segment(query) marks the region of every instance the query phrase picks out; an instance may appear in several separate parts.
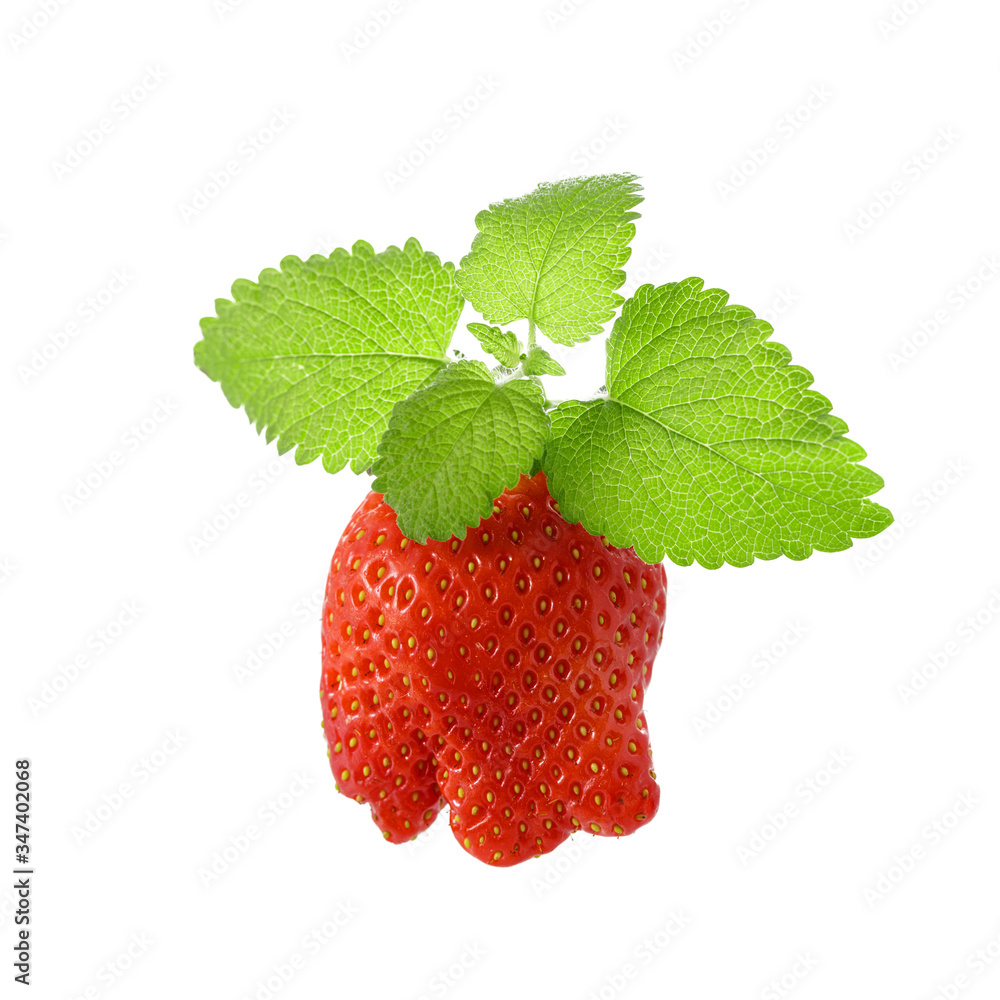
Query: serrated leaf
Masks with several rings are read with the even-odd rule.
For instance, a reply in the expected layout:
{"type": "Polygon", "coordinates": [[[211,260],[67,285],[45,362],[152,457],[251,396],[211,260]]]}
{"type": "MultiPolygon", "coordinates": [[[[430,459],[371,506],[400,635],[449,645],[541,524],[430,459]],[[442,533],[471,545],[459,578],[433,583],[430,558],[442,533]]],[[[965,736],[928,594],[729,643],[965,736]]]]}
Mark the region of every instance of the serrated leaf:
{"type": "Polygon", "coordinates": [[[467,328],[476,338],[484,350],[498,361],[505,368],[512,369],[516,367],[520,360],[521,352],[521,344],[513,332],[502,332],[499,327],[478,323],[468,323],[467,328]]]}
{"type": "Polygon", "coordinates": [[[463,536],[466,530],[491,514],[494,499],[526,473],[543,452],[550,422],[543,408],[544,397],[538,384],[530,380],[516,379],[497,384],[485,363],[465,360],[442,369],[432,383],[396,406],[379,446],[379,453],[373,469],[377,477],[371,488],[384,494],[406,536],[419,541],[463,536]]]}
{"type": "Polygon", "coordinates": [[[552,435],[542,464],[563,515],[619,546],[634,546],[639,557],[654,564],[666,555],[681,565],[748,565],[755,558],[807,558],[813,550],[837,551],[884,529],[892,520],[891,512],[866,498],[884,485],[880,476],[857,463],[865,457],[864,449],[844,437],[846,423],[830,414],[830,401],[811,389],[812,374],[791,364],[788,349],[768,339],[773,329],[744,306],[727,305],[727,292],[704,288],[700,278],[657,287],[645,284],[624,307],[609,340],[606,399],[562,404],[552,414],[552,435]]]}
{"type": "Polygon", "coordinates": [[[551,375],[560,376],[566,374],[562,365],[554,359],[544,349],[534,345],[528,352],[522,364],[523,374],[532,376],[551,375]]]}
{"type": "Polygon", "coordinates": [[[530,194],[496,203],[476,216],[477,233],[469,254],[462,259],[456,279],[467,298],[490,323],[504,323],[526,318],[554,342],[569,345],[586,340],[610,319],[623,299],[616,292],[626,278],[622,269],[629,257],[637,213],[631,211],[642,199],[635,175],[625,174],[570,179],[541,185],[530,194]]]}
{"type": "Polygon", "coordinates": [[[402,250],[392,245],[378,255],[365,241],[355,242],[352,253],[340,248],[328,257],[283,258],[280,270],[266,269],[256,283],[241,279],[232,286],[233,301],[217,299],[215,316],[200,321],[204,339],[195,345],[195,363],[221,386],[232,406],[242,406],[259,432],[266,429],[266,441],[277,439],[280,454],[296,447],[295,461],[303,465],[321,456],[324,468],[335,473],[349,461],[357,473],[370,465],[394,404],[428,382],[446,362],[445,354],[463,307],[463,298],[454,280],[454,268],[409,239],[402,250]]]}

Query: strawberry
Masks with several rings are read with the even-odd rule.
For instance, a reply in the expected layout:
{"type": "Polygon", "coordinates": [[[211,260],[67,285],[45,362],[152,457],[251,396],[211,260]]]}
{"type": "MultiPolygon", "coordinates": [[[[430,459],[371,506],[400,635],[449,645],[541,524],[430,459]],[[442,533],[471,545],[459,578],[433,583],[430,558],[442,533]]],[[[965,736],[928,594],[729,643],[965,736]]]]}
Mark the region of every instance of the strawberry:
{"type": "Polygon", "coordinates": [[[379,493],[370,493],[352,517],[333,555],[324,604],[321,697],[331,767],[340,791],[368,804],[386,840],[399,844],[426,829],[447,802],[453,834],[468,853],[487,863],[505,867],[552,850],[577,829],[608,837],[632,833],[655,815],[659,798],[641,701],[662,636],[666,593],[665,569],[640,562],[631,549],[615,548],[561,517],[541,472],[500,495],[490,516],[462,538],[416,544],[399,531],[396,515],[379,493]]]}

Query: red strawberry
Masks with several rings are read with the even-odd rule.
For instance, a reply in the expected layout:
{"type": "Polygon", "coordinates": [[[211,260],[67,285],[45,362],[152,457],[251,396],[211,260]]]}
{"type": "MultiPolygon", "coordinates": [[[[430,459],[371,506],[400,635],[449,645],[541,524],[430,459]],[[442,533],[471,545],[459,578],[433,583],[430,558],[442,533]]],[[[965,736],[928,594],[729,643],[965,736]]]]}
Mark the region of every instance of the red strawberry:
{"type": "Polygon", "coordinates": [[[494,504],[494,514],[461,539],[417,545],[400,534],[393,510],[374,492],[359,506],[336,548],[328,580],[323,615],[322,706],[332,769],[341,791],[367,803],[387,840],[399,843],[426,829],[446,800],[455,837],[473,857],[505,866],[553,850],[577,828],[612,837],[633,832],[655,815],[659,797],[641,703],[662,634],[666,591],[665,572],[563,520],[541,473],[505,492],[494,504]]]}

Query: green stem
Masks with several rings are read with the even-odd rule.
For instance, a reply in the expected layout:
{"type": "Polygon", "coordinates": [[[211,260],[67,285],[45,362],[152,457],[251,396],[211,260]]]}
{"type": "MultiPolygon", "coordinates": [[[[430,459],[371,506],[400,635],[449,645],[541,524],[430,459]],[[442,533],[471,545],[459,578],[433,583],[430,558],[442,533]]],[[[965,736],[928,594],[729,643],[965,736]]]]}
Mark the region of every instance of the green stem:
{"type": "Polygon", "coordinates": [[[527,345],[529,352],[536,344],[535,323],[533,319],[529,318],[528,337],[527,345]]]}

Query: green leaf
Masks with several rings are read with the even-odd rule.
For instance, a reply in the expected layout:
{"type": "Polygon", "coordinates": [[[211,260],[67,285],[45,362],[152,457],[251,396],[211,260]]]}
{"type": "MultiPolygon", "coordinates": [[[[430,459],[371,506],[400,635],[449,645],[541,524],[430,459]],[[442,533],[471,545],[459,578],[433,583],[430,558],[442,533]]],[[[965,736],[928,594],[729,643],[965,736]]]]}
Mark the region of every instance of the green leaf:
{"type": "Polygon", "coordinates": [[[312,256],[305,262],[294,256],[283,258],[280,270],[263,270],[257,283],[241,279],[232,285],[233,300],[216,300],[216,315],[200,321],[204,339],[195,345],[195,363],[220,385],[232,406],[242,406],[259,432],[266,428],[266,441],[277,439],[280,454],[296,447],[296,462],[303,465],[321,456],[326,470],[336,473],[349,461],[356,473],[368,468],[394,404],[428,382],[446,362],[445,353],[463,307],[463,298],[454,280],[454,268],[409,239],[402,250],[392,245],[378,255],[367,242],[355,242],[352,253],[340,248],[328,257],[312,256]]]}
{"type": "Polygon", "coordinates": [[[884,529],[893,521],[890,511],[864,498],[882,488],[882,478],[857,463],[865,457],[864,449],[844,437],[846,423],[830,414],[830,401],[810,388],[813,376],[790,362],[788,349],[768,339],[773,329],[744,306],[727,305],[727,292],[704,288],[700,278],[656,287],[645,284],[625,306],[609,338],[606,399],[561,404],[552,414],[552,436],[542,463],[563,516],[623,547],[633,546],[639,557],[653,564],[667,555],[680,565],[748,565],[756,558],[806,558],[814,550],[837,551],[884,529]]]}
{"type": "Polygon", "coordinates": [[[543,394],[535,381],[516,379],[497,384],[486,365],[477,361],[463,361],[444,368],[432,383],[396,406],[387,430],[379,445],[379,454],[373,468],[377,478],[371,488],[384,494],[406,536],[419,541],[465,535],[466,528],[491,515],[493,500],[531,469],[532,463],[542,455],[550,424],[543,407],[543,394]]]}
{"type": "Polygon", "coordinates": [[[462,259],[456,280],[470,302],[490,323],[505,323],[525,318],[553,341],[569,345],[586,340],[610,319],[623,299],[616,292],[626,279],[622,268],[629,256],[637,213],[629,211],[641,201],[640,186],[632,174],[572,179],[540,185],[533,193],[491,205],[476,217],[478,232],[469,254],[462,259]]]}
{"type": "Polygon", "coordinates": [[[558,376],[565,375],[565,370],[561,364],[551,357],[547,351],[537,346],[533,346],[529,351],[522,364],[522,369],[525,375],[535,376],[548,375],[554,375],[558,376]]]}
{"type": "Polygon", "coordinates": [[[510,332],[502,332],[499,327],[478,323],[468,323],[468,329],[478,340],[484,351],[491,355],[504,367],[512,369],[519,363],[521,355],[521,345],[514,333],[510,332]]]}

